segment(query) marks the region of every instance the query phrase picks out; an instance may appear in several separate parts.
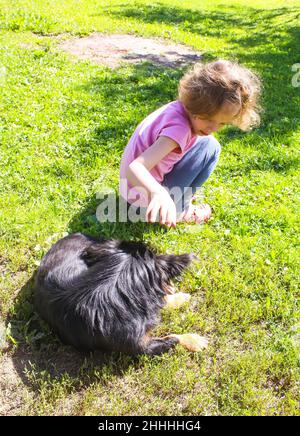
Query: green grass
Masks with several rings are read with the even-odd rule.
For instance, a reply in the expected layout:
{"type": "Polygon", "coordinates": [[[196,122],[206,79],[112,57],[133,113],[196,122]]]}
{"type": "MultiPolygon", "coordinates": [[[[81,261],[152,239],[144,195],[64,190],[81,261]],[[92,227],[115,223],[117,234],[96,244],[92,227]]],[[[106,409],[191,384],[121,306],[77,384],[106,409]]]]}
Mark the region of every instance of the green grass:
{"type": "Polygon", "coordinates": [[[2,369],[10,361],[17,376],[14,382],[1,378],[1,388],[6,389],[11,414],[131,415],[299,415],[299,264],[299,191],[300,89],[292,86],[292,65],[300,62],[299,43],[299,8],[296,1],[180,1],[53,1],[0,1],[0,136],[0,303],[2,322],[7,328],[7,346],[1,351],[2,369]],[[261,126],[249,134],[228,127],[216,135],[223,146],[219,166],[204,187],[205,198],[214,208],[214,219],[201,228],[182,225],[170,230],[144,224],[99,224],[95,219],[96,193],[106,186],[117,189],[120,157],[128,139],[138,123],[153,110],[176,97],[177,83],[184,70],[156,68],[148,64],[130,65],[114,70],[74,59],[57,49],[58,42],[73,35],[85,35],[95,31],[139,34],[145,36],[161,36],[190,45],[203,53],[205,60],[221,57],[236,60],[256,71],[262,79],[264,87],[262,102],[264,110],[261,126]],[[192,305],[172,312],[165,311],[157,333],[197,332],[210,337],[209,349],[201,354],[191,354],[178,347],[166,355],[152,359],[145,357],[134,359],[116,354],[85,357],[62,345],[36,316],[32,304],[32,277],[41,258],[53,243],[66,232],[76,231],[128,239],[141,239],[163,252],[196,252],[202,260],[178,282],[178,289],[192,293],[192,305]]]}

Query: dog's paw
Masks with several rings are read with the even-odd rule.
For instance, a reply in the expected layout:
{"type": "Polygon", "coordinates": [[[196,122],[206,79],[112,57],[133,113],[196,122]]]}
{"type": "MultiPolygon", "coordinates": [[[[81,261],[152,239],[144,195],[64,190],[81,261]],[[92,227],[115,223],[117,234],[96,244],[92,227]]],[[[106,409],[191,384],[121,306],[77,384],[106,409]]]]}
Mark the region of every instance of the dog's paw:
{"type": "Polygon", "coordinates": [[[191,296],[190,294],[180,292],[172,295],[168,295],[165,297],[166,303],[166,307],[169,308],[173,309],[177,308],[181,306],[190,300],[191,296]]]}
{"type": "Polygon", "coordinates": [[[197,352],[201,351],[208,346],[208,339],[204,337],[197,334],[190,333],[190,334],[175,335],[175,334],[171,335],[172,337],[176,337],[181,345],[188,350],[193,352],[197,352]]]}

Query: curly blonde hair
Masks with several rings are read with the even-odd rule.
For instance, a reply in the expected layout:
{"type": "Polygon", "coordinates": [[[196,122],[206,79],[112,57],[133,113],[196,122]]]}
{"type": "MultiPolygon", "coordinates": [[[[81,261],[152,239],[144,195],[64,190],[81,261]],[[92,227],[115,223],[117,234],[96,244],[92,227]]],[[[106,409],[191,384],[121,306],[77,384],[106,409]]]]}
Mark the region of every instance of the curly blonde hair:
{"type": "Polygon", "coordinates": [[[191,70],[186,73],[180,81],[178,89],[178,98],[190,114],[206,117],[215,115],[221,108],[223,104],[230,103],[239,105],[240,109],[232,124],[245,131],[259,125],[261,108],[258,102],[261,92],[262,86],[259,77],[253,72],[235,62],[220,59],[215,61],[207,63],[197,63],[191,70]]]}

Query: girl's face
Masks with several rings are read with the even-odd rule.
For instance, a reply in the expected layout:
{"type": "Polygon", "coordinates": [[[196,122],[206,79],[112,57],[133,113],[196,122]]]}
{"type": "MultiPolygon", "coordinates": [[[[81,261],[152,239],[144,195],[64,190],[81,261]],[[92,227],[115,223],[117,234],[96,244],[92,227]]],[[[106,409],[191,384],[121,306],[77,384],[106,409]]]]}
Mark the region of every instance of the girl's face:
{"type": "Polygon", "coordinates": [[[217,114],[208,118],[202,116],[194,115],[190,115],[190,119],[194,133],[200,136],[204,136],[209,135],[218,130],[224,126],[233,122],[235,117],[238,115],[240,108],[239,106],[228,103],[225,103],[217,114]]]}

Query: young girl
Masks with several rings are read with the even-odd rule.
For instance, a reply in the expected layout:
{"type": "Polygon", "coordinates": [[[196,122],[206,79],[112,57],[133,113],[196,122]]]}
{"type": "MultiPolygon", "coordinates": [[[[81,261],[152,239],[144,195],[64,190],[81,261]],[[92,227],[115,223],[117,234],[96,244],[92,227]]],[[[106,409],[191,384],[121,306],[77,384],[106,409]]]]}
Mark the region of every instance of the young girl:
{"type": "Polygon", "coordinates": [[[193,194],[208,178],[215,168],[220,152],[220,144],[211,134],[226,125],[231,124],[243,130],[248,130],[259,123],[259,114],[258,99],[260,92],[260,81],[254,73],[236,63],[224,60],[219,60],[205,64],[196,64],[180,81],[178,91],[178,99],[158,109],[141,122],[126,146],[121,162],[120,175],[120,194],[128,203],[138,207],[148,222],[155,222],[158,215],[160,224],[175,227],[178,221],[201,223],[208,220],[211,215],[211,209],[208,204],[200,205],[193,204],[193,194]]]}

